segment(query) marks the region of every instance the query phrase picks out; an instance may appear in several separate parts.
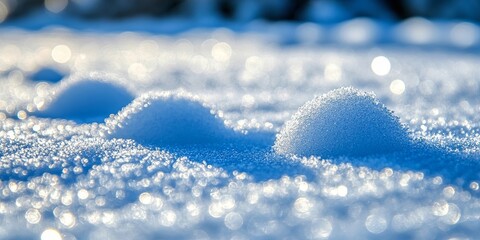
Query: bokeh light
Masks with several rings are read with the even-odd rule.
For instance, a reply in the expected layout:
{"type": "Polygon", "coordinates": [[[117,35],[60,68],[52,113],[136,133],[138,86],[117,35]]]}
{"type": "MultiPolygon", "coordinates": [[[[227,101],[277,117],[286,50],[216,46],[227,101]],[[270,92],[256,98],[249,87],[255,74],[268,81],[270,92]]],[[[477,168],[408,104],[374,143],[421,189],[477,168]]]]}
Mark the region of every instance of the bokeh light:
{"type": "Polygon", "coordinates": [[[374,73],[379,76],[383,76],[387,75],[390,71],[391,70],[391,66],[390,62],[388,58],[384,56],[378,56],[374,58],[371,63],[371,68],[374,73]]]}
{"type": "Polygon", "coordinates": [[[53,60],[58,63],[66,63],[70,60],[71,56],[71,51],[69,47],[65,45],[61,44],[62,45],[58,45],[53,48],[51,54],[53,60]]]}
{"type": "Polygon", "coordinates": [[[224,62],[229,60],[232,54],[232,50],[229,44],[224,42],[220,42],[216,44],[215,44],[212,49],[211,52],[212,57],[217,61],[224,62]]]}
{"type": "Polygon", "coordinates": [[[339,65],[331,63],[327,65],[324,70],[324,78],[328,81],[336,82],[342,79],[342,69],[339,65]]]}
{"type": "Polygon", "coordinates": [[[365,225],[368,231],[372,233],[377,234],[381,233],[385,231],[388,225],[386,224],[388,224],[385,218],[379,215],[377,215],[373,214],[368,216],[365,222],[365,225]]]}
{"type": "Polygon", "coordinates": [[[25,214],[25,218],[27,221],[28,222],[32,224],[36,224],[40,222],[42,217],[42,216],[39,210],[34,208],[27,210],[27,212],[25,214]]]}
{"type": "Polygon", "coordinates": [[[61,235],[58,231],[58,230],[51,228],[47,228],[49,229],[44,230],[41,235],[41,240],[61,240],[63,239],[61,235]]]}
{"type": "Polygon", "coordinates": [[[400,95],[404,93],[405,89],[405,84],[402,80],[398,79],[394,79],[390,84],[390,90],[393,94],[400,95]]]}

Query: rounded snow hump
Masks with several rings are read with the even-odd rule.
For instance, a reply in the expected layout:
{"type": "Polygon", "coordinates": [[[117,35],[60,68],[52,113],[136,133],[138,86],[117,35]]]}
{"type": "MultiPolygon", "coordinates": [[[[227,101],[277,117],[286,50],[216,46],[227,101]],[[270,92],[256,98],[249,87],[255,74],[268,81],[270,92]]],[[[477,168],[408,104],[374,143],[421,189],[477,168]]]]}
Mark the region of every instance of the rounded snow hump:
{"type": "Polygon", "coordinates": [[[97,122],[101,122],[111,114],[115,114],[134,99],[134,95],[123,86],[114,82],[120,82],[110,75],[99,73],[92,73],[87,75],[77,75],[68,79],[57,87],[53,100],[38,112],[33,114],[39,117],[67,119],[82,123],[97,122]]]}
{"type": "Polygon", "coordinates": [[[148,93],[143,95],[136,99],[129,105],[116,115],[106,120],[107,136],[111,138],[119,138],[132,139],[142,144],[159,145],[174,145],[191,144],[220,143],[233,137],[235,131],[225,126],[223,121],[210,106],[201,101],[198,97],[182,91],[178,92],[170,92],[148,93]]]}
{"type": "Polygon", "coordinates": [[[409,144],[410,140],[406,128],[402,126],[398,118],[388,109],[376,99],[373,93],[362,92],[353,88],[349,87],[334,90],[305,103],[292,117],[278,134],[273,148],[277,154],[291,154],[303,156],[337,157],[342,156],[362,156],[390,152],[400,150],[409,144]]]}

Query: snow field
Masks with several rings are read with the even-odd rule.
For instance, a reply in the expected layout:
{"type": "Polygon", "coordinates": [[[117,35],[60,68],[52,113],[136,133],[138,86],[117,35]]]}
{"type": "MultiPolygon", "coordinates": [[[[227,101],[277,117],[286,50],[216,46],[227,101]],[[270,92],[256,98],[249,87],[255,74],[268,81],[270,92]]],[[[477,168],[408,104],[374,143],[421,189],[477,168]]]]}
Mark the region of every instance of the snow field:
{"type": "Polygon", "coordinates": [[[168,238],[191,239],[264,239],[287,238],[316,239],[473,239],[479,234],[478,223],[480,217],[479,180],[480,119],[477,114],[480,109],[477,56],[463,52],[434,52],[398,47],[363,49],[305,45],[279,46],[247,34],[232,35],[224,30],[211,33],[189,33],[181,39],[130,33],[111,36],[63,32],[58,36],[46,30],[36,33],[14,32],[1,39],[4,52],[21,53],[13,56],[36,56],[40,59],[29,63],[28,57],[4,59],[0,64],[2,83],[0,90],[0,239],[151,239],[168,238]],[[46,63],[66,75],[59,83],[39,82],[29,76],[43,67],[38,62],[46,63]],[[52,115],[40,116],[47,109],[52,115]],[[92,74],[101,70],[109,74],[92,74]]]}

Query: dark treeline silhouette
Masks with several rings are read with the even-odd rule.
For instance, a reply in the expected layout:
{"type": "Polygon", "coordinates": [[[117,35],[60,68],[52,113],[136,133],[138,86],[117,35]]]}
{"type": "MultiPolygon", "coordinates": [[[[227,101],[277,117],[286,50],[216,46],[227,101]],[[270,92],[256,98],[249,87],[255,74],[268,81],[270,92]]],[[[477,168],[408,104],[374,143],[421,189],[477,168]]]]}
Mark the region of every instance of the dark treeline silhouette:
{"type": "Polygon", "coordinates": [[[480,21],[480,1],[476,0],[404,0],[400,1],[382,0],[134,0],[4,0],[0,0],[0,5],[3,4],[8,11],[7,20],[22,17],[33,11],[43,8],[47,5],[62,5],[60,13],[76,16],[80,18],[94,19],[107,18],[114,19],[131,17],[144,15],[157,17],[210,18],[223,19],[235,21],[248,21],[256,19],[263,19],[269,21],[287,20],[320,22],[324,23],[337,22],[356,17],[370,17],[375,19],[400,20],[415,16],[437,19],[461,19],[475,21],[480,21]]]}

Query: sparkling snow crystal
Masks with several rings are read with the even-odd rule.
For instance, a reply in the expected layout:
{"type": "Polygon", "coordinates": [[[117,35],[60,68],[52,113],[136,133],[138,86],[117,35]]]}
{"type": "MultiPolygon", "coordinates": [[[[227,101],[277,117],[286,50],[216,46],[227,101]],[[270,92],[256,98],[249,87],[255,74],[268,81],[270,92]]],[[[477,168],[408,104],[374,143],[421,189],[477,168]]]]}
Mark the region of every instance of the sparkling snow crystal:
{"type": "MultiPolygon", "coordinates": [[[[100,24],[109,34],[52,28],[26,31],[0,27],[0,239],[84,240],[111,239],[477,239],[480,234],[480,67],[479,46],[459,51],[426,44],[424,48],[385,44],[351,48],[324,43],[330,32],[338,33],[330,41],[340,41],[346,31],[358,26],[371,26],[372,21],[359,19],[326,28],[312,24],[249,23],[250,28],[240,32],[223,29],[201,29],[170,35],[130,32],[116,33],[117,26],[100,24]],[[315,33],[302,43],[294,43],[290,34],[295,28],[297,33],[315,33]],[[394,115],[370,94],[341,86],[351,86],[372,91],[394,111],[394,115]],[[40,70],[50,68],[65,76],[57,83],[40,70]],[[300,107],[319,93],[340,88],[315,99],[300,107]],[[385,60],[371,68],[373,60],[380,56],[385,60]],[[100,71],[108,74],[91,74],[100,71]]],[[[159,21],[141,18],[123,23],[134,27],[163,26],[159,21]]],[[[448,34],[453,25],[435,23],[431,26],[448,34]]],[[[34,15],[36,20],[49,20],[44,15],[34,15]]],[[[384,30],[398,32],[396,25],[384,30]]],[[[172,26],[174,22],[166,19],[165,26],[172,26]]],[[[384,26],[373,22],[375,28],[384,26]]]]}
{"type": "Polygon", "coordinates": [[[294,154],[308,156],[313,155],[325,157],[346,156],[358,156],[395,151],[403,148],[409,142],[406,130],[399,121],[387,108],[377,101],[372,94],[361,92],[353,88],[340,88],[309,101],[294,114],[291,120],[286,123],[283,129],[277,136],[274,148],[277,153],[284,154],[294,154]]]}

